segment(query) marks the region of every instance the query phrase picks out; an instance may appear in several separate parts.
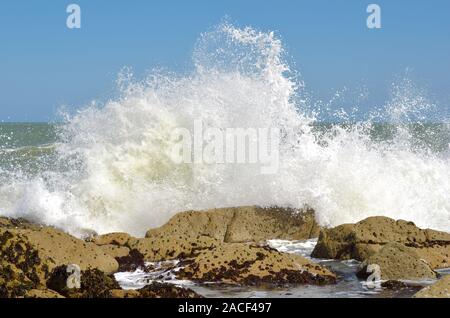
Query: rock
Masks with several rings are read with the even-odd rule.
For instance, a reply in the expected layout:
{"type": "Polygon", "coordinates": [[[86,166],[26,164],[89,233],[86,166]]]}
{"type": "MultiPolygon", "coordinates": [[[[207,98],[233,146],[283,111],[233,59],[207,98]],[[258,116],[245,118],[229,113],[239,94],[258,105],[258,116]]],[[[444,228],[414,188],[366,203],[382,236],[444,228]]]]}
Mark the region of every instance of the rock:
{"type": "Polygon", "coordinates": [[[446,268],[450,267],[450,244],[442,243],[442,245],[438,244],[414,248],[414,249],[421,259],[426,260],[429,265],[434,269],[446,268]]]}
{"type": "Polygon", "coordinates": [[[446,275],[441,279],[434,284],[430,286],[424,288],[417,293],[412,297],[417,298],[450,298],[450,275],[446,275]]]}
{"type": "Polygon", "coordinates": [[[54,291],[47,289],[32,289],[25,294],[25,298],[65,298],[65,297],[54,291]]]}
{"type": "Polygon", "coordinates": [[[122,246],[129,247],[127,246],[134,244],[137,239],[133,237],[126,233],[118,232],[114,233],[110,233],[90,238],[89,241],[94,243],[97,245],[109,245],[122,246]]]}
{"type": "Polygon", "coordinates": [[[26,277],[22,270],[19,269],[14,265],[3,260],[0,260],[0,298],[11,298],[22,297],[30,290],[36,287],[36,283],[32,282],[28,277],[26,277]]]}
{"type": "Polygon", "coordinates": [[[49,275],[54,268],[61,265],[76,264],[83,270],[90,268],[97,268],[105,272],[110,273],[115,272],[118,268],[118,264],[114,257],[107,254],[99,247],[95,244],[83,241],[56,229],[49,227],[16,228],[0,227],[0,257],[18,268],[37,286],[39,285],[44,286],[49,275]]]}
{"type": "Polygon", "coordinates": [[[159,234],[161,236],[154,236],[150,238],[138,239],[135,244],[130,247],[135,249],[141,253],[144,257],[145,261],[149,261],[153,262],[183,258],[187,255],[190,255],[194,249],[201,248],[211,248],[222,242],[208,236],[199,236],[195,237],[191,236],[181,236],[183,235],[175,236],[159,234]]]}
{"type": "Polygon", "coordinates": [[[151,251],[151,246],[155,245],[152,240],[140,239],[133,237],[126,233],[116,232],[118,233],[112,233],[101,235],[90,239],[90,241],[98,245],[104,251],[115,258],[119,265],[118,272],[129,271],[135,271],[136,269],[145,267],[144,258],[151,260],[157,258],[151,251]]]}
{"type": "Polygon", "coordinates": [[[137,291],[140,293],[140,298],[204,298],[192,290],[188,288],[184,288],[180,287],[170,284],[158,283],[159,282],[154,282],[137,291]]]}
{"type": "Polygon", "coordinates": [[[149,230],[146,234],[146,238],[163,237],[189,237],[208,236],[218,241],[223,242],[226,235],[228,224],[231,222],[235,212],[235,209],[213,209],[215,210],[201,211],[190,211],[178,213],[173,217],[164,225],[159,228],[149,230]]]}
{"type": "MultiPolygon", "coordinates": [[[[86,286],[81,286],[82,280],[82,275],[92,275],[93,271],[98,271],[93,273],[95,273],[102,277],[107,275],[102,272],[98,270],[93,270],[81,271],[80,268],[73,265],[62,265],[55,268],[52,272],[47,282],[47,287],[60,293],[68,297],[68,293],[73,290],[78,290],[86,286]]],[[[113,278],[114,282],[116,280],[113,278]]]]}
{"type": "MultiPolygon", "coordinates": [[[[101,246],[106,252],[115,257],[124,260],[125,255],[117,256],[118,250],[111,246],[125,247],[131,250],[136,250],[143,255],[145,260],[154,262],[182,258],[186,255],[190,255],[195,248],[209,248],[223,242],[257,242],[269,239],[307,239],[318,235],[319,228],[314,218],[314,212],[310,210],[299,210],[276,208],[251,207],[227,208],[196,212],[192,211],[178,213],[162,227],[148,231],[145,238],[135,238],[125,233],[113,233],[102,235],[92,238],[91,242],[101,246]]],[[[120,251],[125,253],[125,249],[120,251]]]]}
{"type": "Polygon", "coordinates": [[[335,283],[336,279],[335,275],[325,268],[310,261],[300,256],[292,254],[282,253],[268,247],[264,247],[240,243],[224,243],[210,248],[201,248],[194,251],[192,255],[188,257],[177,265],[182,268],[175,272],[178,279],[186,279],[199,282],[217,282],[230,284],[253,285],[317,284],[318,285],[335,283]]]}
{"type": "Polygon", "coordinates": [[[314,211],[310,209],[300,210],[274,207],[267,208],[254,207],[250,209],[237,208],[235,212],[232,220],[228,227],[224,241],[229,243],[240,242],[259,242],[271,239],[298,240],[304,240],[318,237],[320,230],[320,226],[316,223],[314,211]]]}
{"type": "Polygon", "coordinates": [[[124,290],[120,289],[112,290],[111,293],[112,298],[204,298],[198,294],[191,289],[179,287],[171,284],[164,283],[152,282],[152,283],[139,290],[124,290]]]}
{"type": "Polygon", "coordinates": [[[204,211],[190,211],[178,213],[164,225],[159,228],[149,230],[146,234],[147,238],[157,237],[162,235],[166,237],[171,236],[195,237],[199,235],[208,236],[222,242],[232,243],[237,242],[258,242],[270,239],[302,240],[317,237],[320,229],[315,220],[314,215],[314,211],[309,209],[299,210],[275,207],[269,208],[265,208],[254,206],[246,207],[224,208],[204,211]]]}
{"type": "Polygon", "coordinates": [[[197,298],[201,296],[189,289],[185,289],[174,285],[154,282],[138,290],[122,290],[120,286],[115,279],[113,275],[108,275],[97,269],[82,271],[80,276],[81,278],[81,285],[79,289],[75,288],[71,289],[67,288],[66,281],[68,276],[66,266],[61,266],[54,269],[48,282],[47,287],[69,298],[197,298]]]}
{"type": "Polygon", "coordinates": [[[110,291],[111,298],[140,298],[140,294],[139,291],[135,290],[128,290],[118,289],[114,289],[110,291]]]}
{"type": "Polygon", "coordinates": [[[127,272],[125,271],[131,272],[136,270],[139,268],[145,268],[144,255],[137,250],[135,249],[134,249],[130,251],[127,255],[119,257],[116,257],[117,262],[119,263],[119,267],[118,271],[123,272],[127,272]]]}
{"type": "Polygon", "coordinates": [[[117,258],[125,257],[129,255],[130,251],[130,249],[129,248],[124,246],[110,245],[99,245],[100,249],[105,253],[113,257],[117,260],[117,258]]]}
{"type": "Polygon", "coordinates": [[[180,261],[178,260],[170,260],[168,261],[154,262],[146,263],[146,266],[142,269],[147,273],[152,273],[156,280],[161,281],[167,278],[169,278],[174,277],[173,272],[178,270],[178,265],[180,261]],[[158,274],[157,276],[154,274],[158,274]]]}
{"type": "Polygon", "coordinates": [[[66,283],[69,275],[67,272],[67,266],[62,265],[57,267],[53,270],[47,283],[47,288],[55,291],[69,298],[111,298],[111,290],[119,289],[121,288],[115,279],[113,275],[109,274],[109,275],[97,269],[90,269],[80,272],[81,283],[80,288],[68,288],[66,283]]]}
{"type": "Polygon", "coordinates": [[[396,221],[386,217],[371,217],[354,224],[344,224],[331,229],[323,229],[320,234],[318,242],[311,257],[320,258],[347,259],[354,259],[362,261],[378,252],[385,244],[392,242],[400,243],[414,249],[420,257],[427,261],[433,269],[440,268],[450,267],[450,233],[441,232],[428,229],[424,230],[415,226],[414,223],[401,220],[396,221]]]}
{"type": "Polygon", "coordinates": [[[420,259],[419,255],[415,251],[415,250],[399,243],[388,243],[380,249],[380,251],[369,257],[361,264],[357,274],[358,277],[362,278],[366,278],[371,274],[367,272],[367,266],[371,264],[376,264],[380,266],[382,280],[412,280],[435,279],[437,275],[426,262],[420,259]]]}
{"type": "Polygon", "coordinates": [[[393,290],[406,288],[409,286],[405,283],[400,281],[394,280],[389,280],[381,283],[381,287],[389,290],[393,290]]]}
{"type": "Polygon", "coordinates": [[[115,279],[113,275],[108,275],[104,273],[97,269],[92,269],[81,272],[81,293],[77,292],[69,293],[70,297],[95,298],[110,298],[111,296],[110,291],[114,289],[120,289],[120,286],[115,279]]]}
{"type": "Polygon", "coordinates": [[[93,238],[97,236],[98,236],[98,234],[95,230],[87,228],[79,228],[81,229],[77,229],[77,236],[82,239],[86,241],[89,241],[93,238]]]}
{"type": "Polygon", "coordinates": [[[0,228],[9,229],[29,229],[38,230],[42,228],[44,226],[34,223],[22,218],[18,218],[16,219],[4,217],[0,217],[0,228]]]}

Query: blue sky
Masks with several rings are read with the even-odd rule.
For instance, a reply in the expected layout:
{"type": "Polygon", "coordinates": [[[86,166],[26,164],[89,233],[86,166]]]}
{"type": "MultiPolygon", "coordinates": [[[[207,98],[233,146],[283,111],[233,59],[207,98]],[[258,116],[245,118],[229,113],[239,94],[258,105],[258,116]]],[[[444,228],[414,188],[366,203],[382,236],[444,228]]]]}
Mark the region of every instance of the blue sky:
{"type": "Polygon", "coordinates": [[[105,100],[114,94],[117,74],[125,66],[131,67],[138,75],[158,65],[175,71],[183,70],[189,65],[191,54],[199,34],[215,26],[226,16],[239,27],[249,25],[264,31],[273,30],[281,37],[295,66],[316,98],[329,99],[335,91],[345,87],[355,91],[364,86],[370,95],[363,105],[367,110],[387,99],[391,82],[408,68],[413,68],[412,79],[428,91],[430,98],[440,106],[442,111],[447,112],[450,104],[450,0],[385,1],[335,0],[294,1],[232,0],[223,1],[183,0],[146,1],[142,0],[74,0],[70,1],[2,0],[0,4],[0,121],[52,121],[60,105],[82,106],[94,99],[105,100]],[[366,6],[371,3],[378,3],[382,9],[382,30],[369,30],[366,26],[366,6]],[[71,3],[79,4],[82,11],[82,29],[70,31],[66,26],[66,6],[71,3]]]}

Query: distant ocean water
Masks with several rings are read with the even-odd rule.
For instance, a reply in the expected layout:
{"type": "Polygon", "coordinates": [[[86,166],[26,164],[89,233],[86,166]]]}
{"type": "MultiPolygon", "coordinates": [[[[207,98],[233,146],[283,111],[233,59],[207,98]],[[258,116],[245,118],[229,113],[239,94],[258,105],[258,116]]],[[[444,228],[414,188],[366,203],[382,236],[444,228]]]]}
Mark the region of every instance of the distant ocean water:
{"type": "MultiPolygon", "coordinates": [[[[65,141],[58,135],[64,123],[41,123],[28,122],[12,123],[0,123],[0,171],[7,172],[16,171],[31,178],[38,176],[41,171],[63,169],[65,168],[57,165],[57,146],[65,141]]],[[[450,124],[440,123],[407,124],[407,129],[411,136],[411,149],[415,149],[420,152],[425,149],[427,153],[446,159],[450,151],[450,124]]],[[[373,123],[367,133],[372,143],[394,143],[399,125],[386,123],[373,123]]],[[[338,127],[344,129],[350,130],[358,124],[346,124],[318,122],[312,124],[312,130],[319,144],[326,146],[326,141],[321,141],[322,137],[327,135],[338,127]]]]}
{"type": "Polygon", "coordinates": [[[161,225],[177,212],[184,210],[246,205],[302,207],[306,204],[315,209],[318,222],[326,226],[358,221],[369,216],[380,215],[413,221],[420,226],[450,231],[450,127],[447,119],[434,116],[432,122],[420,114],[430,112],[430,105],[412,85],[396,86],[391,100],[384,106],[382,116],[373,116],[361,121],[338,120],[339,124],[322,123],[315,114],[315,105],[302,95],[303,86],[290,75],[290,69],[283,59],[283,45],[272,33],[261,33],[250,28],[238,29],[226,23],[199,38],[193,59],[195,71],[187,75],[153,72],[146,81],[137,82],[128,76],[120,77],[121,95],[101,106],[91,105],[66,118],[62,124],[0,124],[0,215],[22,217],[60,227],[76,235],[81,235],[84,229],[92,229],[98,232],[125,231],[135,235],[143,235],[148,228],[161,225]],[[177,143],[169,138],[175,128],[182,127],[192,131],[194,120],[200,120],[211,127],[275,127],[282,132],[279,172],[272,175],[261,175],[260,170],[246,164],[175,164],[166,153],[177,143]]]}
{"type": "Polygon", "coordinates": [[[31,177],[37,175],[40,171],[45,170],[50,167],[52,160],[49,159],[54,152],[55,144],[58,140],[57,133],[57,125],[48,123],[2,123],[0,126],[0,171],[5,172],[17,171],[25,174],[31,177]]]}

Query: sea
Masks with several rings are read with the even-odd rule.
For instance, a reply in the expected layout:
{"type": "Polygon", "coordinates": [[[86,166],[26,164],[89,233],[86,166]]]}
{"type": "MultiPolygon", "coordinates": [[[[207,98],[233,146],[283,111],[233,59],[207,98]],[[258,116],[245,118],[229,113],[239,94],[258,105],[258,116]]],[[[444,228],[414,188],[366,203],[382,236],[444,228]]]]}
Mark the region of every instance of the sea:
{"type": "MultiPolygon", "coordinates": [[[[179,211],[252,205],[300,208],[306,205],[315,210],[317,221],[323,226],[330,227],[359,221],[370,216],[383,216],[411,221],[420,227],[450,232],[450,120],[436,110],[449,108],[433,105],[408,76],[393,84],[390,99],[359,118],[343,110],[331,111],[328,102],[314,100],[299,73],[290,66],[281,40],[272,32],[261,32],[250,27],[240,28],[225,22],[199,36],[192,58],[192,72],[175,73],[159,69],[153,70],[143,79],[136,79],[130,70],[118,75],[118,94],[107,101],[91,103],[61,115],[61,119],[50,123],[0,123],[0,216],[19,217],[54,226],[80,237],[93,231],[100,234],[119,231],[142,237],[149,228],[160,226],[179,211]],[[170,154],[181,142],[173,137],[173,131],[182,128],[194,135],[195,121],[201,121],[205,126],[221,130],[232,128],[248,129],[265,128],[276,129],[280,136],[277,152],[278,165],[276,173],[262,174],[258,162],[229,163],[219,162],[174,162],[170,154]]],[[[360,295],[360,284],[352,278],[348,282],[344,279],[352,267],[348,263],[342,271],[345,284],[358,286],[355,292],[360,295]]],[[[281,291],[281,295],[302,295],[302,291],[281,291]]],[[[239,290],[244,295],[258,295],[259,291],[239,290]]],[[[207,146],[213,140],[206,138],[202,142],[207,146]]],[[[332,294],[340,295],[339,285],[332,294]]],[[[309,287],[314,295],[315,287],[309,287]]]]}

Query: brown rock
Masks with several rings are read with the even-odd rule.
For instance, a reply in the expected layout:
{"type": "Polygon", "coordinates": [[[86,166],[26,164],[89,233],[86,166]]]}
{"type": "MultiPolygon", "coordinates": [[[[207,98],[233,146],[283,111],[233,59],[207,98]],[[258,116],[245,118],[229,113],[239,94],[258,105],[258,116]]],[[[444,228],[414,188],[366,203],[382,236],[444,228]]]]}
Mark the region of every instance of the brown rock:
{"type": "Polygon", "coordinates": [[[370,275],[367,272],[367,266],[371,264],[376,264],[380,266],[382,280],[411,280],[434,279],[438,276],[437,275],[426,262],[422,261],[414,249],[399,243],[388,243],[381,248],[380,251],[368,257],[360,266],[357,276],[365,278],[370,275]]]}
{"type": "Polygon", "coordinates": [[[306,259],[298,255],[282,253],[270,248],[240,243],[225,243],[209,248],[195,250],[192,255],[177,265],[183,268],[176,272],[178,279],[186,279],[201,282],[217,282],[231,284],[254,285],[261,285],[265,284],[274,285],[297,284],[326,284],[335,283],[336,279],[335,275],[325,268],[306,259]]]}
{"type": "Polygon", "coordinates": [[[426,260],[433,269],[446,268],[450,267],[450,244],[445,243],[439,246],[439,244],[421,247],[413,248],[420,257],[422,259],[426,260]]]}
{"type": "Polygon", "coordinates": [[[107,254],[113,257],[117,260],[117,258],[128,256],[130,252],[130,248],[124,246],[110,245],[99,245],[100,249],[107,254]]]}
{"type": "Polygon", "coordinates": [[[153,242],[148,242],[144,239],[140,239],[133,237],[126,233],[116,232],[118,233],[111,233],[93,237],[90,241],[96,244],[104,251],[115,258],[119,265],[118,271],[122,272],[125,271],[134,271],[138,268],[142,268],[145,266],[144,261],[144,255],[139,251],[141,250],[145,253],[148,259],[153,259],[154,255],[149,251],[149,247],[153,242]]]}
{"type": "Polygon", "coordinates": [[[110,233],[90,238],[90,241],[98,245],[109,245],[122,246],[127,247],[135,242],[136,238],[133,237],[126,233],[116,232],[118,233],[110,233]]]}
{"type": "Polygon", "coordinates": [[[128,290],[118,289],[114,289],[110,291],[111,298],[140,298],[140,294],[139,291],[135,290],[128,290]]]}
{"type": "Polygon", "coordinates": [[[203,298],[194,291],[188,288],[184,288],[169,284],[154,282],[150,284],[139,290],[138,289],[139,294],[139,298],[203,298]]]}
{"type": "Polygon", "coordinates": [[[396,221],[386,217],[371,217],[354,224],[344,224],[331,229],[323,229],[320,234],[318,242],[311,256],[318,258],[351,259],[356,259],[362,261],[378,252],[385,244],[393,242],[400,243],[414,249],[420,257],[427,261],[434,268],[444,268],[450,266],[450,233],[441,232],[428,229],[424,230],[415,226],[414,223],[401,220],[396,221]]]}
{"type": "Polygon", "coordinates": [[[65,297],[54,291],[47,289],[32,289],[25,294],[25,298],[65,298],[65,297]]]}
{"type": "Polygon", "coordinates": [[[114,289],[119,289],[120,286],[115,279],[113,275],[108,275],[104,273],[97,269],[88,269],[90,270],[83,271],[81,277],[81,290],[78,292],[74,291],[69,293],[69,297],[94,298],[110,298],[111,296],[110,291],[114,289]]]}
{"type": "Polygon", "coordinates": [[[119,267],[118,271],[123,272],[127,271],[129,272],[134,271],[139,268],[145,268],[144,255],[137,250],[136,249],[132,249],[129,253],[124,256],[118,257],[116,257],[117,262],[119,263],[119,267]]]}
{"type": "Polygon", "coordinates": [[[430,286],[424,288],[417,293],[412,297],[417,298],[450,298],[450,275],[446,275],[434,284],[430,286]]]}
{"type": "Polygon", "coordinates": [[[228,227],[224,241],[232,243],[237,242],[259,242],[271,239],[302,240],[319,237],[320,227],[316,222],[313,210],[297,210],[277,207],[267,208],[254,207],[249,209],[238,208],[235,212],[234,216],[228,227]]]}
{"type": "Polygon", "coordinates": [[[81,272],[80,279],[81,277],[81,284],[80,289],[73,288],[69,289],[66,283],[68,276],[67,267],[63,265],[55,268],[52,272],[47,283],[47,288],[55,291],[69,298],[111,298],[111,290],[120,289],[120,287],[113,275],[109,274],[109,275],[97,269],[89,269],[81,272]]]}
{"type": "MultiPolygon", "coordinates": [[[[137,251],[143,255],[146,261],[159,261],[177,259],[191,254],[193,249],[202,248],[209,248],[223,242],[257,242],[269,239],[297,239],[310,238],[318,235],[319,228],[314,218],[314,212],[310,210],[299,210],[276,208],[264,208],[252,206],[248,207],[226,208],[198,212],[192,211],[179,213],[161,227],[149,230],[144,239],[135,238],[125,233],[112,233],[98,236],[91,239],[93,243],[101,246],[109,254],[115,256],[117,260],[125,260],[125,255],[117,255],[118,251],[111,246],[125,247],[137,251]]],[[[125,250],[120,250],[121,253],[125,254],[125,250]]]]}
{"type": "Polygon", "coordinates": [[[4,217],[0,217],[0,228],[9,229],[29,229],[38,230],[44,226],[29,221],[25,219],[21,218],[14,219],[12,218],[4,217]]]}
{"type": "Polygon", "coordinates": [[[159,261],[183,258],[187,255],[190,255],[194,249],[201,248],[209,248],[221,243],[217,240],[208,236],[199,236],[195,237],[191,236],[186,237],[181,235],[177,236],[171,236],[169,235],[165,236],[161,234],[160,236],[154,236],[150,238],[139,239],[130,247],[143,254],[145,261],[159,261]]]}
{"type": "Polygon", "coordinates": [[[164,225],[158,228],[149,230],[146,234],[146,238],[165,237],[190,237],[207,236],[217,240],[223,242],[226,235],[227,226],[233,218],[235,209],[214,209],[216,210],[200,211],[202,212],[192,211],[182,212],[177,214],[173,217],[164,225]]]}
{"type": "Polygon", "coordinates": [[[191,289],[179,287],[171,284],[152,282],[152,283],[139,290],[125,290],[119,289],[111,290],[111,294],[112,298],[203,298],[191,289]]]}
{"type": "Polygon", "coordinates": [[[59,298],[63,297],[74,298],[196,298],[201,297],[192,290],[179,287],[169,284],[158,283],[154,282],[144,288],[137,290],[122,290],[113,275],[108,275],[96,269],[83,271],[81,273],[81,289],[68,289],[66,283],[68,276],[66,266],[59,266],[53,270],[48,281],[47,285],[49,289],[33,289],[26,292],[24,297],[33,298],[59,298]]]}
{"type": "Polygon", "coordinates": [[[21,270],[14,265],[3,260],[0,260],[0,298],[12,298],[21,297],[25,295],[28,291],[36,287],[36,283],[32,282],[21,270]]]}
{"type": "Polygon", "coordinates": [[[161,227],[156,229],[152,229],[147,232],[146,237],[149,238],[161,236],[172,236],[195,237],[199,235],[208,236],[222,242],[232,243],[235,242],[255,242],[264,241],[270,239],[276,239],[299,240],[312,238],[317,236],[319,232],[319,227],[315,221],[314,215],[314,211],[308,209],[302,210],[275,207],[269,208],[264,208],[256,206],[250,206],[246,207],[224,208],[204,211],[190,211],[178,213],[167,223],[161,227]]]}
{"type": "Polygon", "coordinates": [[[0,228],[0,257],[18,268],[34,283],[38,285],[45,285],[46,280],[53,269],[60,265],[75,264],[79,265],[82,270],[90,268],[97,268],[108,273],[115,272],[118,268],[118,263],[114,258],[103,251],[95,244],[83,241],[61,231],[50,227],[28,228],[3,228],[0,228]]]}

